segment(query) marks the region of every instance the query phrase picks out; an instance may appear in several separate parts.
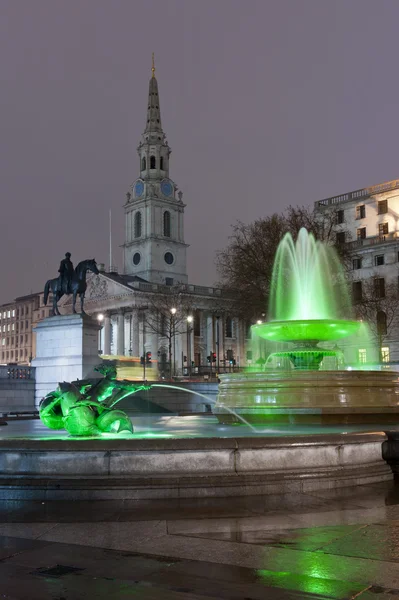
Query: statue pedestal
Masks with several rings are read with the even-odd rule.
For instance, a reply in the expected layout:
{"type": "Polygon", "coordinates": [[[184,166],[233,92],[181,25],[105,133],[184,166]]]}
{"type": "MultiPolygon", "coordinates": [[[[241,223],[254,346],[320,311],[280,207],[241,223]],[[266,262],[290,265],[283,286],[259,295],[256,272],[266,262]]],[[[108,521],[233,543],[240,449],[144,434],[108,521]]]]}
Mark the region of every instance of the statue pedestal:
{"type": "Polygon", "coordinates": [[[98,333],[100,326],[97,321],[86,315],[76,314],[49,317],[38,323],[34,330],[36,334],[36,357],[31,363],[36,369],[36,379],[35,400],[36,406],[46,394],[56,389],[59,382],[69,382],[89,378],[98,378],[102,376],[93,370],[101,361],[98,352],[99,347],[98,338],[98,333]]]}

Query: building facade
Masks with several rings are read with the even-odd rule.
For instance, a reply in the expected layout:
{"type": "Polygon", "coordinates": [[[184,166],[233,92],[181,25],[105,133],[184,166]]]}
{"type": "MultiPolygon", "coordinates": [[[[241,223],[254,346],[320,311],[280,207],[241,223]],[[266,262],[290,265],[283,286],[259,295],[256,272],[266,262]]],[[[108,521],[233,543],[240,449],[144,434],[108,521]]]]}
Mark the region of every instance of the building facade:
{"type": "Polygon", "coordinates": [[[14,363],[28,366],[35,355],[36,350],[34,328],[39,321],[49,316],[51,310],[43,304],[43,293],[36,293],[16,298],[13,302],[0,306],[0,363],[5,364],[14,363]]]}
{"type": "Polygon", "coordinates": [[[399,363],[399,183],[399,179],[387,182],[317,201],[315,207],[316,212],[334,210],[336,218],[336,238],[338,244],[344,244],[349,252],[350,263],[349,276],[354,308],[358,318],[363,318],[370,323],[371,336],[369,340],[359,335],[358,339],[344,344],[348,362],[353,364],[376,362],[399,363]]]}

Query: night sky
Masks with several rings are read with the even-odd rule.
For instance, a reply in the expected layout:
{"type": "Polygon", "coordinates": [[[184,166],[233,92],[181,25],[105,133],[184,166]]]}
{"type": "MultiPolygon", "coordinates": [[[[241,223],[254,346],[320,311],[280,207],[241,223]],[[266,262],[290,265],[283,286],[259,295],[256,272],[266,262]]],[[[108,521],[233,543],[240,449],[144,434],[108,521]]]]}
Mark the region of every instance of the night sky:
{"type": "Polygon", "coordinates": [[[108,212],[112,208],[114,261],[122,268],[125,193],[138,174],[137,145],[145,125],[148,83],[151,73],[151,52],[155,52],[163,126],[172,149],[170,176],[184,192],[183,200],[187,203],[185,225],[190,282],[200,284],[216,283],[214,260],[216,251],[226,245],[231,225],[237,220],[250,221],[295,204],[310,204],[315,200],[399,177],[398,151],[399,95],[399,1],[383,0],[0,0],[0,215],[0,303],[42,288],[46,279],[56,277],[60,259],[69,250],[75,263],[89,257],[108,264],[108,212]]]}

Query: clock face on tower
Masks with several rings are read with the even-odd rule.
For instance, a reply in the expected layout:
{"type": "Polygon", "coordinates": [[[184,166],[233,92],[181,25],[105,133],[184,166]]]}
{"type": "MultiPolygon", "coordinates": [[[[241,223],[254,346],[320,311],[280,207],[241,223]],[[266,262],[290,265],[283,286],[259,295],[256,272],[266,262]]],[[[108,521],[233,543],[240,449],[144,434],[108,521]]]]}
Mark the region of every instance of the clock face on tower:
{"type": "Polygon", "coordinates": [[[171,196],[173,192],[173,187],[170,181],[166,179],[164,179],[161,183],[161,191],[164,196],[171,196]]]}
{"type": "Polygon", "coordinates": [[[135,196],[136,197],[140,197],[143,195],[144,191],[144,184],[142,180],[138,180],[135,184],[134,188],[135,196]]]}

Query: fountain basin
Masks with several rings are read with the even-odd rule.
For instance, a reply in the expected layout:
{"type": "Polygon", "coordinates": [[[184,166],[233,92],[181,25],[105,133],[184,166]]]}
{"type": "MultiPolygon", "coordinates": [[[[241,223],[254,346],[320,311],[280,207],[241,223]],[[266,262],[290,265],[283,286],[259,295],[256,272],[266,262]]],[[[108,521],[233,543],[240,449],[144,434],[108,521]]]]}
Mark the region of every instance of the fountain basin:
{"type": "Polygon", "coordinates": [[[219,497],[306,492],[314,490],[367,484],[393,479],[392,471],[382,457],[382,446],[388,437],[382,432],[354,432],[346,434],[304,435],[273,437],[219,437],[172,439],[103,439],[55,439],[0,439],[0,498],[20,500],[137,499],[219,497]]]}
{"type": "Polygon", "coordinates": [[[236,416],[228,412],[227,407],[231,409],[251,423],[363,424],[378,423],[399,424],[399,379],[397,373],[386,371],[303,371],[294,369],[290,371],[267,371],[259,373],[244,373],[220,375],[219,391],[216,404],[213,410],[220,423],[239,422],[236,416]]]}
{"type": "Polygon", "coordinates": [[[252,326],[252,330],[260,337],[272,341],[297,342],[303,342],[316,343],[322,341],[335,341],[351,335],[357,332],[360,326],[359,321],[329,319],[306,319],[302,320],[272,321],[264,323],[260,323],[252,326]]]}

